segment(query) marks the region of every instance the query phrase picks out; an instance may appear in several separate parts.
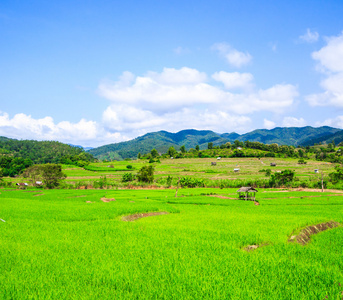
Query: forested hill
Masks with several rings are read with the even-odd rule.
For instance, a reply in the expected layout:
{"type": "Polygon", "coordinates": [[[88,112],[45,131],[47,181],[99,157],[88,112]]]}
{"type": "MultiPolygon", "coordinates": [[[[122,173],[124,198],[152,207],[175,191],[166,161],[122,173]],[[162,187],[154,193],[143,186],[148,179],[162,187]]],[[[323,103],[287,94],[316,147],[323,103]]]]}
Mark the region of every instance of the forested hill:
{"type": "Polygon", "coordinates": [[[149,152],[154,148],[161,153],[167,152],[168,148],[172,146],[178,149],[183,145],[187,148],[193,148],[198,144],[202,149],[206,148],[208,142],[212,142],[217,145],[227,142],[229,140],[222,137],[218,134],[211,131],[201,131],[190,129],[192,130],[184,130],[177,133],[172,133],[165,131],[150,133],[132,140],[125,142],[107,145],[92,149],[87,152],[91,153],[95,157],[101,159],[109,159],[107,160],[130,158],[137,157],[138,152],[142,154],[149,152]]]}
{"type": "Polygon", "coordinates": [[[317,139],[320,143],[322,138],[342,131],[342,130],[326,126],[316,128],[309,126],[304,127],[278,127],[270,130],[262,129],[255,130],[237,137],[238,140],[243,141],[253,141],[260,142],[265,144],[269,144],[276,143],[280,145],[290,145],[297,146],[305,144],[308,145],[308,140],[317,139]]]}
{"type": "Polygon", "coordinates": [[[299,127],[275,128],[271,130],[263,129],[256,130],[242,135],[235,133],[229,133],[219,134],[212,131],[203,130],[201,131],[191,129],[181,131],[176,133],[172,133],[165,131],[150,133],[132,140],[125,142],[107,145],[92,149],[88,151],[97,158],[110,160],[117,159],[132,158],[137,157],[138,153],[144,154],[151,151],[154,148],[161,153],[167,152],[168,148],[172,146],[178,150],[183,144],[187,149],[194,148],[198,144],[201,150],[207,148],[207,143],[212,142],[214,146],[223,144],[227,142],[234,142],[234,140],[245,141],[254,141],[269,144],[276,143],[280,145],[291,145],[296,146],[304,144],[309,139],[326,137],[339,132],[343,132],[342,130],[326,126],[315,128],[309,126],[305,127],[299,127]]]}
{"type": "Polygon", "coordinates": [[[0,156],[3,157],[20,157],[24,159],[30,159],[34,163],[60,163],[62,158],[78,157],[79,160],[89,161],[93,159],[92,155],[86,152],[81,148],[72,146],[55,141],[45,141],[25,140],[21,140],[11,139],[4,137],[0,137],[0,156]]]}

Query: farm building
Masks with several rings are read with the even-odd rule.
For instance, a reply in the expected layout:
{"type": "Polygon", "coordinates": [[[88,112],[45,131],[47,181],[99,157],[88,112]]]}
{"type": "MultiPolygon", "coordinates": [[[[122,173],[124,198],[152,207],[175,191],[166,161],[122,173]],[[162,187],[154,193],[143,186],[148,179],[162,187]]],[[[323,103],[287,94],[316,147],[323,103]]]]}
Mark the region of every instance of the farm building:
{"type": "Polygon", "coordinates": [[[216,162],[211,162],[211,165],[214,166],[216,165],[216,162]]]}
{"type": "Polygon", "coordinates": [[[238,168],[234,168],[234,172],[237,173],[241,170],[238,168]]]}
{"type": "Polygon", "coordinates": [[[221,158],[222,157],[217,157],[217,160],[220,160],[221,158]]]}
{"type": "Polygon", "coordinates": [[[319,169],[315,169],[314,171],[315,173],[319,173],[319,169]]]}
{"type": "Polygon", "coordinates": [[[239,198],[239,199],[246,200],[256,201],[255,200],[255,193],[258,192],[257,190],[251,187],[242,187],[237,191],[239,198]]]}
{"type": "Polygon", "coordinates": [[[276,163],[270,163],[270,166],[276,166],[276,163]]]}

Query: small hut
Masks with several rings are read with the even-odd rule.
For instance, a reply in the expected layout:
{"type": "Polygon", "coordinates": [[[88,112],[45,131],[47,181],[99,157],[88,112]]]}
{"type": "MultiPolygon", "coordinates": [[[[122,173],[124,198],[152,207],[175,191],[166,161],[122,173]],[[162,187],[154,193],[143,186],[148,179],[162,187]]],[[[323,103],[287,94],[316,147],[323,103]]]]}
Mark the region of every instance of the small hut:
{"type": "Polygon", "coordinates": [[[216,162],[211,162],[211,165],[214,166],[216,165],[216,162]]]}
{"type": "Polygon", "coordinates": [[[315,169],[314,171],[315,173],[319,173],[319,169],[315,169]]]}
{"type": "Polygon", "coordinates": [[[270,163],[270,166],[276,166],[276,163],[270,163]]]}
{"type": "Polygon", "coordinates": [[[239,198],[239,199],[246,200],[256,201],[255,200],[255,193],[258,192],[257,190],[251,187],[242,187],[237,191],[239,198]]]}
{"type": "Polygon", "coordinates": [[[238,168],[234,168],[234,172],[237,173],[241,170],[238,168]]]}

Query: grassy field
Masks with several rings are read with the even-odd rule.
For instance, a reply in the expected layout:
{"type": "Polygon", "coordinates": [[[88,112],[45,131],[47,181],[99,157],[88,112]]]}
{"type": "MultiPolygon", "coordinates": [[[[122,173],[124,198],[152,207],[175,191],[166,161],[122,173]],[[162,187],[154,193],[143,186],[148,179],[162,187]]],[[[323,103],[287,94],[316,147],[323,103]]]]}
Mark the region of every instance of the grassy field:
{"type": "MultiPolygon", "coordinates": [[[[175,189],[148,190],[24,190],[0,189],[0,216],[5,222],[0,221],[0,299],[341,299],[343,290],[343,227],[332,229],[312,236],[309,244],[305,246],[288,242],[290,236],[297,233],[304,227],[332,220],[343,223],[343,194],[330,192],[321,193],[284,190],[259,190],[257,197],[261,205],[255,206],[253,202],[236,200],[236,189],[180,189],[175,199],[175,189]],[[121,217],[141,212],[170,212],[170,214],[144,218],[131,222],[123,222],[121,217]],[[250,252],[242,250],[249,245],[266,245],[250,252]],[[109,202],[103,202],[101,198],[113,199],[109,202]]],[[[175,175],[190,167],[177,160],[168,163],[167,170],[175,166],[175,175]]],[[[192,172],[199,173],[212,167],[202,161],[192,166],[192,172]]],[[[234,162],[223,160],[216,166],[225,170],[227,164],[230,173],[234,162]]],[[[84,171],[69,170],[81,177],[84,171]]],[[[289,167],[294,168],[293,161],[284,161],[289,167]]],[[[246,166],[254,164],[250,160],[246,160],[246,166]]],[[[167,164],[162,162],[159,171],[167,164]]],[[[209,173],[200,173],[205,176],[209,173]]]]}
{"type": "MultiPolygon", "coordinates": [[[[257,158],[222,158],[220,161],[212,158],[193,158],[189,159],[164,159],[159,163],[154,163],[155,171],[155,183],[169,176],[173,177],[173,185],[176,185],[177,177],[188,176],[209,181],[222,180],[243,180],[268,179],[263,172],[258,171],[265,169],[270,169],[274,172],[290,169],[295,171],[297,177],[301,180],[311,180],[318,181],[321,175],[313,173],[315,169],[320,169],[326,176],[334,170],[334,164],[318,161],[310,160],[304,165],[298,164],[298,159],[270,158],[263,158],[260,160],[257,158]],[[240,168],[240,173],[234,173],[234,168],[240,168]],[[276,163],[277,167],[269,167],[272,162],[276,163]],[[216,166],[212,166],[211,162],[216,162],[216,166]]],[[[108,179],[118,184],[121,180],[124,173],[129,172],[135,174],[143,165],[151,165],[145,160],[137,160],[133,161],[122,161],[107,163],[94,163],[90,166],[94,171],[87,170],[73,166],[64,166],[63,170],[67,175],[67,182],[72,183],[82,181],[87,182],[91,182],[104,176],[108,179]],[[130,164],[134,169],[130,170],[125,167],[130,164]],[[113,168],[108,167],[113,164],[113,168]]]]}

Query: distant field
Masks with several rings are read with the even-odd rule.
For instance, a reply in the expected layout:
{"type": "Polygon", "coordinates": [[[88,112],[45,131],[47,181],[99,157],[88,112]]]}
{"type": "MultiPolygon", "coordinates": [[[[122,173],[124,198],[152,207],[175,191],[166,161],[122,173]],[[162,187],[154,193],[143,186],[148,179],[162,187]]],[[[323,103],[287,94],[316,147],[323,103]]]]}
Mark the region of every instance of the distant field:
{"type": "MultiPolygon", "coordinates": [[[[190,159],[164,159],[159,163],[154,163],[155,169],[155,181],[168,176],[173,176],[175,185],[178,177],[189,176],[206,180],[219,180],[226,179],[230,180],[241,179],[268,179],[263,172],[258,172],[263,169],[270,169],[274,172],[290,169],[295,171],[297,177],[301,180],[319,180],[320,174],[315,174],[313,169],[320,169],[326,176],[334,170],[334,164],[318,161],[308,160],[306,165],[298,165],[298,159],[270,158],[261,158],[261,161],[257,158],[223,158],[220,160],[213,158],[192,158],[190,159]],[[276,168],[269,166],[272,162],[277,164],[276,168]],[[240,168],[239,174],[234,172],[234,168],[240,168]],[[216,162],[215,166],[211,166],[211,162],[216,162]]],[[[124,172],[132,172],[134,175],[143,165],[151,165],[145,160],[136,160],[134,161],[122,161],[106,163],[96,163],[89,165],[94,171],[85,170],[81,168],[73,166],[64,166],[64,172],[68,175],[67,182],[73,182],[83,180],[94,180],[104,176],[116,182],[120,182],[124,172]],[[133,166],[134,170],[130,170],[126,168],[127,164],[133,166]],[[113,165],[113,168],[108,166],[113,165]]]]}
{"type": "MultiPolygon", "coordinates": [[[[323,193],[260,189],[256,196],[261,205],[257,206],[252,202],[236,200],[236,189],[180,189],[175,199],[175,189],[151,190],[22,190],[0,189],[0,218],[6,222],[0,221],[0,299],[328,299],[341,299],[343,290],[343,227],[335,228],[312,236],[309,244],[304,246],[288,242],[289,237],[307,226],[329,221],[343,222],[343,194],[330,192],[323,193]],[[130,223],[122,221],[122,216],[147,212],[169,212],[169,214],[143,218],[130,223]],[[249,253],[242,249],[250,245],[265,245],[249,253]]],[[[182,160],[160,164],[161,168],[179,170],[182,160]]],[[[199,160],[194,169],[210,168],[207,161],[199,160]]],[[[227,164],[230,173],[234,162],[230,160],[219,162],[219,169],[227,164]]],[[[256,169],[255,162],[247,160],[240,167],[256,169]]],[[[283,166],[294,167],[293,161],[285,161],[283,166]]]]}

